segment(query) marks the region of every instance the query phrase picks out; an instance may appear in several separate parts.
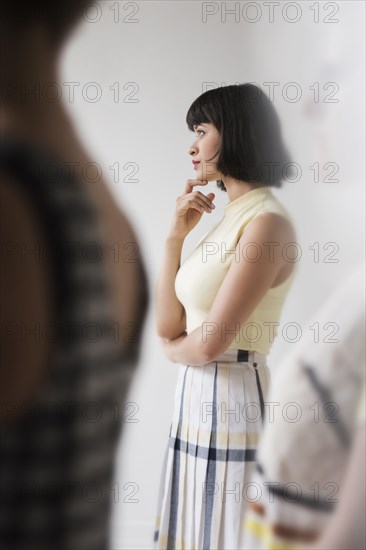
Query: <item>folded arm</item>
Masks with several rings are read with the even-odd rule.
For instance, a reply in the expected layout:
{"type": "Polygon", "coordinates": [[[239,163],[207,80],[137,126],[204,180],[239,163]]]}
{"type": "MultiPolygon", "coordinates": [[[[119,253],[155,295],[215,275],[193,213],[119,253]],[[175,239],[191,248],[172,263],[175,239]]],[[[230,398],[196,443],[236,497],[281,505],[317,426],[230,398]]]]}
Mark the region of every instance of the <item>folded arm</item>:
{"type": "Polygon", "coordinates": [[[203,324],[188,335],[183,335],[170,342],[166,340],[163,342],[167,356],[174,362],[198,365],[213,361],[229,348],[240,326],[246,322],[259,303],[274,283],[287,260],[282,257],[282,246],[289,242],[290,226],[284,217],[274,213],[262,213],[249,223],[237,243],[236,252],[227,274],[219,289],[213,304],[203,324]],[[274,242],[276,246],[269,245],[274,242]]]}

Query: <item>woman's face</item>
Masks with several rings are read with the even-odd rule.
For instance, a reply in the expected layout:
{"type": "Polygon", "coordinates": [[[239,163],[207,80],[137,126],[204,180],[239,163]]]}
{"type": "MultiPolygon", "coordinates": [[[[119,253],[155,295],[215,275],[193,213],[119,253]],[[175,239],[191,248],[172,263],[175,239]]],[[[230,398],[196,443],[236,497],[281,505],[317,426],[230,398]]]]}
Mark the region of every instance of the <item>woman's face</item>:
{"type": "Polygon", "coordinates": [[[202,123],[194,126],[196,137],[188,152],[191,155],[194,168],[197,174],[196,179],[211,181],[222,179],[218,171],[216,165],[218,160],[220,136],[219,132],[212,123],[202,123]]]}

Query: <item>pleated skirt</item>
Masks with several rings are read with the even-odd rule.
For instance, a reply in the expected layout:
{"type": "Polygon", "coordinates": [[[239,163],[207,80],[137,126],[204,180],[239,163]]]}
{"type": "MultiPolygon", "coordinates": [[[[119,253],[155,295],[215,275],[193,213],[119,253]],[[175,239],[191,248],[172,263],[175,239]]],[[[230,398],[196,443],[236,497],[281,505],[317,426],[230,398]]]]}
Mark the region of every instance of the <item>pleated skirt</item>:
{"type": "Polygon", "coordinates": [[[254,470],[257,448],[265,413],[265,401],[268,391],[270,375],[265,356],[255,351],[240,350],[229,348],[216,360],[200,366],[180,365],[175,395],[173,416],[161,471],[153,544],[153,549],[181,549],[192,550],[207,549],[233,550],[242,548],[244,519],[248,501],[255,498],[256,487],[250,481],[254,470]]]}

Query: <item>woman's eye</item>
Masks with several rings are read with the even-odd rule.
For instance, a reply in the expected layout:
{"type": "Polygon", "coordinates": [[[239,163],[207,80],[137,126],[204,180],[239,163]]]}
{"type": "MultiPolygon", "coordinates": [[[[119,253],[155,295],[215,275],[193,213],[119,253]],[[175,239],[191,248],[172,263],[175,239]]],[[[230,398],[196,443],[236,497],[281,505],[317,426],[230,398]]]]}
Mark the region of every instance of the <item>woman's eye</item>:
{"type": "Polygon", "coordinates": [[[197,130],[196,135],[200,134],[204,134],[206,133],[202,130],[197,130]]]}

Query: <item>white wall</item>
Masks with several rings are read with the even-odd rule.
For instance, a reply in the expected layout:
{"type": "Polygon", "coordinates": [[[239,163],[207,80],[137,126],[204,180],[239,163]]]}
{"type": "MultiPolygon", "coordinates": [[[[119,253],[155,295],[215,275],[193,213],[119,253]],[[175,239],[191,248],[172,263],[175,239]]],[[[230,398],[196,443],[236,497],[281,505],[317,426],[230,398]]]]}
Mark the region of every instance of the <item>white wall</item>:
{"type": "MultiPolygon", "coordinates": [[[[171,221],[176,198],[182,191],[186,179],[195,177],[187,151],[193,137],[185,125],[186,112],[192,101],[203,92],[203,82],[232,83],[253,81],[269,93],[268,82],[276,83],[274,101],[282,122],[284,137],[296,162],[302,167],[302,177],[298,182],[285,184],[283,189],[274,191],[296,220],[302,255],[299,273],[283,311],[283,323],[298,322],[304,332],[308,331],[307,321],[340,280],[364,257],[364,73],[363,24],[365,7],[363,2],[282,2],[274,8],[274,21],[269,22],[269,7],[259,2],[235,2],[163,1],[150,0],[134,2],[97,2],[65,50],[62,62],[62,82],[77,82],[74,102],[69,104],[83,141],[102,168],[116,200],[127,213],[137,231],[148,270],[152,294],[160,265],[163,242],[171,221]],[[339,166],[338,183],[323,182],[329,171],[320,170],[320,182],[316,183],[310,166],[317,162],[322,166],[331,161],[339,166]],[[300,101],[292,102],[282,96],[290,82],[295,82],[302,95],[300,101]],[[336,103],[325,103],[324,99],[334,88],[323,89],[330,82],[337,82],[336,103]],[[139,170],[134,182],[122,181],[134,168],[122,167],[135,162],[139,170]],[[221,5],[240,10],[238,21],[230,14],[225,21],[221,5]],[[116,184],[110,166],[120,163],[121,179],[116,184]],[[320,101],[314,103],[313,83],[319,83],[320,101]],[[310,247],[319,242],[320,258],[317,262],[310,247]],[[325,262],[333,247],[340,247],[334,256],[335,263],[325,262]],[[319,22],[314,22],[313,5],[319,6],[319,22]],[[204,10],[217,11],[203,22],[204,10]],[[92,101],[97,88],[102,95],[99,101],[92,101]],[[336,243],[325,251],[325,243],[336,243]],[[114,96],[119,86],[120,98],[114,96]],[[128,97],[139,101],[127,103],[128,97]]],[[[141,358],[128,399],[138,405],[137,423],[126,423],[119,451],[116,478],[119,488],[119,502],[115,503],[112,528],[113,548],[151,548],[160,471],[172,413],[177,367],[164,357],[156,334],[151,303],[141,358]],[[132,496],[137,502],[127,502],[135,486],[137,490],[132,496]]],[[[209,186],[216,194],[216,211],[204,218],[186,240],[182,257],[222,215],[227,198],[212,181],[209,186]]],[[[283,355],[294,346],[280,335],[272,348],[268,363],[274,372],[283,355]]],[[[68,87],[63,83],[66,101],[68,87]]]]}

